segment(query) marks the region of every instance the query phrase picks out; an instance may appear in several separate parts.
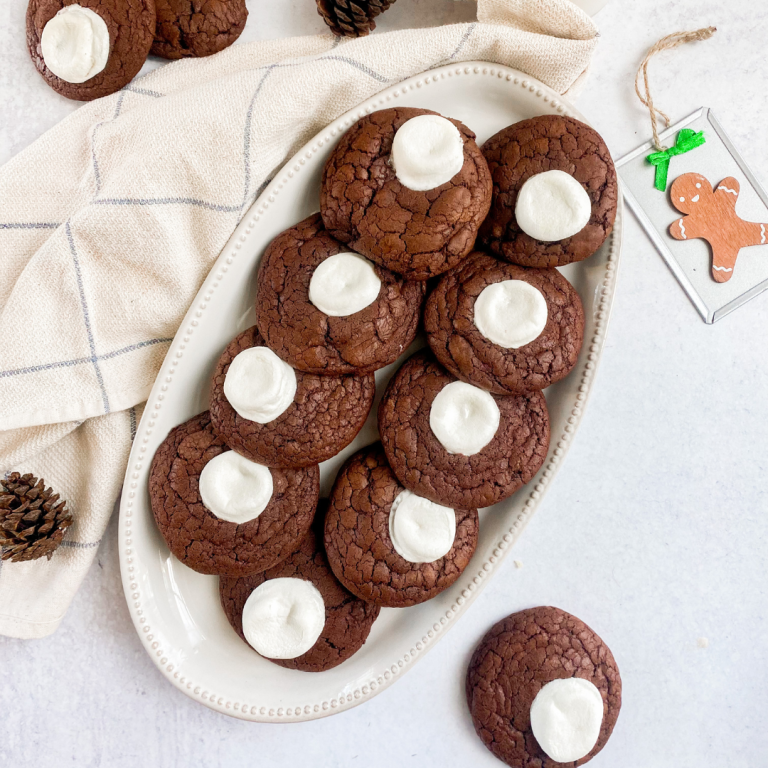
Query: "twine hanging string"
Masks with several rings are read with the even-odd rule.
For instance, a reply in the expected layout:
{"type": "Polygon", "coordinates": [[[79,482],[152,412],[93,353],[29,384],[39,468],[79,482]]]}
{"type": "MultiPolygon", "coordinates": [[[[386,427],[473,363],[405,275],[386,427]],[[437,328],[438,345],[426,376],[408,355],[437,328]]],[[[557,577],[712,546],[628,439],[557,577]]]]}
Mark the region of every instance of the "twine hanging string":
{"type": "Polygon", "coordinates": [[[635,80],[635,87],[636,93],[641,102],[648,108],[651,119],[654,144],[658,152],[666,149],[660,142],[657,125],[657,115],[663,118],[668,128],[671,123],[669,116],[654,105],[650,91],[648,73],[648,65],[652,57],[662,51],[672,49],[687,42],[702,41],[710,38],[716,31],[716,27],[707,27],[696,30],[673,33],[662,38],[649,50],[638,69],[635,80]],[[639,81],[642,72],[645,95],[641,93],[639,81]]]}
{"type": "Polygon", "coordinates": [[[683,129],[678,135],[674,145],[669,148],[662,146],[658,132],[657,115],[664,119],[667,128],[672,123],[668,115],[654,105],[649,86],[648,67],[651,58],[659,52],[672,49],[687,42],[706,40],[712,36],[716,30],[715,26],[696,30],[672,33],[659,40],[647,53],[636,73],[635,82],[635,91],[641,102],[648,108],[651,120],[654,145],[657,151],[648,156],[647,160],[656,167],[655,185],[661,192],[666,190],[667,178],[670,161],[673,156],[685,153],[705,143],[704,132],[695,132],[689,129],[683,129]],[[641,93],[639,82],[642,72],[645,94],[641,93]]]}

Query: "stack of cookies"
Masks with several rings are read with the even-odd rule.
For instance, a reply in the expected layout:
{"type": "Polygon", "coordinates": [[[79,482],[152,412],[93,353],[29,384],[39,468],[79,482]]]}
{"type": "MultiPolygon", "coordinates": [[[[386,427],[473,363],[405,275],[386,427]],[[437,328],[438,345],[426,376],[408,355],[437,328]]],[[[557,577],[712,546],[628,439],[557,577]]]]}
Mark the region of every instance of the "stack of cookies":
{"type": "Polygon", "coordinates": [[[256,324],[229,342],[217,364],[211,384],[210,409],[173,430],[155,454],[149,491],[156,522],[173,555],[198,572],[219,575],[222,606],[235,631],[261,655],[288,668],[319,672],[341,663],[363,645],[381,607],[402,608],[430,600],[456,581],[475,552],[481,520],[477,510],[502,501],[532,479],[545,460],[551,435],[543,389],[565,377],[575,366],[583,341],[584,315],[577,291],[555,268],[591,256],[611,231],[617,203],[616,175],[607,148],[596,132],[573,118],[540,116],[503,129],[480,149],[468,127],[427,110],[401,108],[378,111],[361,119],[344,135],[326,163],[320,193],[321,211],[279,235],[262,256],[257,282],[256,324]],[[318,509],[319,465],[349,445],[367,420],[376,392],[374,372],[398,360],[422,328],[429,346],[405,360],[386,388],[378,408],[379,442],[352,455],[339,471],[329,499],[318,509]]]}

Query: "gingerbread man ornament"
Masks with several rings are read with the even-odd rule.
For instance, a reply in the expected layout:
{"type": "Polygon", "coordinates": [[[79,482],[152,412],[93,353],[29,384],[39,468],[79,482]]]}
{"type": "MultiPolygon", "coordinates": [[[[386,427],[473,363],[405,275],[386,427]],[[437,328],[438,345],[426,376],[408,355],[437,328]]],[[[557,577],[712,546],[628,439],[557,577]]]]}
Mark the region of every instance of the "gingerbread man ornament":
{"type": "Polygon", "coordinates": [[[740,189],[739,181],[732,177],[725,178],[714,191],[705,177],[696,173],[686,173],[676,179],[671,188],[671,200],[676,209],[687,215],[673,222],[669,228],[670,235],[677,240],[685,240],[699,238],[706,240],[711,246],[713,258],[712,273],[714,280],[721,283],[726,282],[731,278],[740,248],[766,243],[767,224],[748,222],[739,217],[735,209],[740,189]]]}

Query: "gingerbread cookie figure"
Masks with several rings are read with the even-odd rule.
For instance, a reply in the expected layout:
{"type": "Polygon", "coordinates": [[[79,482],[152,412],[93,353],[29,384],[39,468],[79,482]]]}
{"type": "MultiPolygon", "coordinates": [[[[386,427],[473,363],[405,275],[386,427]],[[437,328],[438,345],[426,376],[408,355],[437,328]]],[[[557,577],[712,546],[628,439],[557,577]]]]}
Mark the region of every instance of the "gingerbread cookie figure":
{"type": "Polygon", "coordinates": [[[670,235],[677,240],[704,239],[710,244],[713,256],[712,275],[714,280],[721,283],[726,282],[731,278],[740,248],[767,243],[767,224],[748,222],[740,218],[735,209],[740,189],[739,181],[732,177],[725,178],[714,191],[706,178],[698,173],[686,173],[676,179],[671,188],[671,200],[676,209],[687,215],[671,224],[669,228],[670,235]]]}

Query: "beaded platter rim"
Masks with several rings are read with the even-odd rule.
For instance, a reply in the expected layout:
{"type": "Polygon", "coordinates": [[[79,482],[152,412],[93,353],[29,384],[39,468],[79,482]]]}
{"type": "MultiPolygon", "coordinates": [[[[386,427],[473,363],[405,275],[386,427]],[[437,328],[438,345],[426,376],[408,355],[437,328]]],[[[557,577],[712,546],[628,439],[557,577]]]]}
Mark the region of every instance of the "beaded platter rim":
{"type": "Polygon", "coordinates": [[[603,277],[593,280],[597,287],[592,315],[595,328],[590,338],[583,341],[586,352],[568,378],[578,378],[575,397],[569,400],[564,426],[556,437],[553,431],[546,462],[529,484],[504,533],[483,562],[472,562],[460,581],[451,588],[458,595],[440,617],[407,652],[379,668],[351,692],[346,688],[333,698],[304,702],[295,707],[268,707],[249,701],[236,701],[193,680],[169,659],[174,649],[164,646],[146,617],[132,528],[139,488],[148,476],[147,444],[157,415],[175,379],[174,373],[188,343],[219,284],[259,222],[272,204],[318,150],[342,134],[353,122],[374,111],[397,102],[400,95],[449,78],[471,76],[490,77],[542,99],[548,112],[584,120],[583,116],[562,97],[540,81],[512,68],[486,62],[467,62],[431,69],[383,90],[331,123],[287,161],[245,216],[219,256],[186,315],[167,354],[149,398],[130,455],[120,504],[119,549],[122,582],[131,617],[144,649],[165,677],[180,691],[200,703],[223,714],[254,722],[298,722],[325,717],[354,707],[386,689],[426,653],[468,608],[512,547],[536,509],[561,464],[582,417],[604,343],[614,292],[622,239],[623,199],[620,194],[613,230],[607,241],[603,277]]]}

